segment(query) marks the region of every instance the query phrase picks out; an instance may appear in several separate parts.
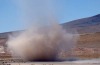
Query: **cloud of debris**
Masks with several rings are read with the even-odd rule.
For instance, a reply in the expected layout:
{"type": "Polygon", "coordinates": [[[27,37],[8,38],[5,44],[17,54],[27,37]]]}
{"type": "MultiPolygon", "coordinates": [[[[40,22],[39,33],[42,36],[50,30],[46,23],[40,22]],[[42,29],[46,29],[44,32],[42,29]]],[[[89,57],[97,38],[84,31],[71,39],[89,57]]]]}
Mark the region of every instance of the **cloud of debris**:
{"type": "Polygon", "coordinates": [[[57,22],[58,22],[55,16],[54,15],[54,11],[53,13],[52,6],[50,5],[51,0],[15,0],[17,1],[17,5],[19,5],[22,10],[23,13],[22,14],[23,16],[21,17],[23,21],[28,23],[32,25],[29,26],[29,24],[27,27],[22,33],[15,37],[12,37],[10,36],[6,44],[7,44],[9,50],[10,49],[12,51],[12,55],[15,56],[21,57],[23,59],[29,61],[52,61],[58,59],[58,54],[63,50],[64,50],[69,53],[70,53],[71,49],[75,47],[75,44],[77,40],[78,36],[79,35],[74,34],[70,34],[72,33],[62,28],[57,22]]]}

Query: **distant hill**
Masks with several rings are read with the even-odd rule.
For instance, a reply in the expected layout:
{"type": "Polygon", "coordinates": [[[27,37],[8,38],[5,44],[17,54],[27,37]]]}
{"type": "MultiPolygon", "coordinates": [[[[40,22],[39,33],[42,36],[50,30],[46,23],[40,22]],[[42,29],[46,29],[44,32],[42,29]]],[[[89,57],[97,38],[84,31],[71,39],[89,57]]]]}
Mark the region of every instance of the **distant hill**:
{"type": "Polygon", "coordinates": [[[0,33],[0,45],[6,46],[5,45],[6,41],[8,40],[9,36],[16,36],[22,32],[22,30],[20,31],[21,30],[17,31],[12,31],[8,32],[0,33]]]}
{"type": "Polygon", "coordinates": [[[68,28],[73,30],[77,30],[78,32],[82,34],[82,33],[86,34],[84,33],[91,33],[100,32],[100,14],[90,17],[80,19],[68,22],[69,23],[64,23],[62,24],[65,29],[68,28]]]}

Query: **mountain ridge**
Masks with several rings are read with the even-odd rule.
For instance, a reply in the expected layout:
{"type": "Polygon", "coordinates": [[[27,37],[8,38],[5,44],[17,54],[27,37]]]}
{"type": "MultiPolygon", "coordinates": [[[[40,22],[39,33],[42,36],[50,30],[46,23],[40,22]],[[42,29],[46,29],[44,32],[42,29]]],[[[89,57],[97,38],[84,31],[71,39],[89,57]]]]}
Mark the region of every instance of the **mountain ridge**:
{"type": "Polygon", "coordinates": [[[100,32],[100,14],[97,15],[89,17],[76,20],[65,23],[62,24],[62,25],[65,29],[68,28],[76,30],[81,34],[86,33],[91,33],[100,32]]]}

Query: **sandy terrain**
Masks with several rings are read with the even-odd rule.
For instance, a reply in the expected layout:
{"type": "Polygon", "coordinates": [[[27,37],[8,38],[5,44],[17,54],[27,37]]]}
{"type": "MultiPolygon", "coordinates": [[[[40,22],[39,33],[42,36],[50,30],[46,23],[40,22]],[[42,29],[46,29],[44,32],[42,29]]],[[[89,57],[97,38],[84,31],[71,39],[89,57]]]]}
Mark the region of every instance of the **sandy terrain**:
{"type": "Polygon", "coordinates": [[[100,65],[100,63],[58,63],[60,62],[56,63],[50,62],[52,63],[13,63],[10,65],[100,65]]]}

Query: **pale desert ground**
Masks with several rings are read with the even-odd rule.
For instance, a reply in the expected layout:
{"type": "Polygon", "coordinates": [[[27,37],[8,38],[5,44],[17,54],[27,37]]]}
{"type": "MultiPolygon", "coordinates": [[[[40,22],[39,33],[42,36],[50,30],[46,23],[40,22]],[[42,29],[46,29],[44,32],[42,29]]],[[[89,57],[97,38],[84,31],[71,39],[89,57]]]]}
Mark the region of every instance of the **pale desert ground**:
{"type": "Polygon", "coordinates": [[[90,60],[83,60],[71,61],[58,62],[33,62],[21,63],[8,63],[8,65],[10,64],[13,65],[100,65],[100,59],[94,59],[90,60]]]}

